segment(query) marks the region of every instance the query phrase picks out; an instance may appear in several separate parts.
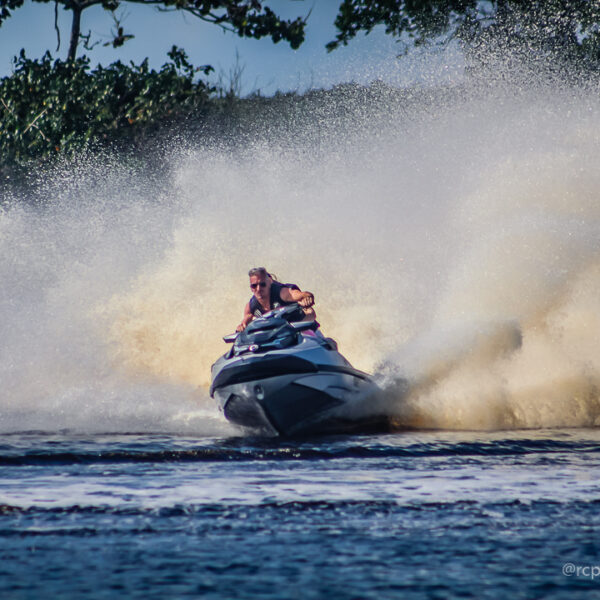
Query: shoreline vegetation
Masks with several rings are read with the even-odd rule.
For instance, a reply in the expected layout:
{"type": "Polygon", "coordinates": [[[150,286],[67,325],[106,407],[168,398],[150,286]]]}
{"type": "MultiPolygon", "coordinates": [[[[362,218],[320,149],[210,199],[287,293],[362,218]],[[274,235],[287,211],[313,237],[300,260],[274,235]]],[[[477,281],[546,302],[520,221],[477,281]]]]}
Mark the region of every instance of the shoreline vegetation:
{"type": "Polygon", "coordinates": [[[466,72],[462,80],[450,84],[418,85],[400,88],[376,80],[370,84],[344,83],[328,89],[282,92],[266,97],[257,92],[241,97],[239,81],[230,81],[228,87],[211,85],[200,76],[208,76],[212,68],[191,65],[183,49],[173,46],[168,55],[169,60],[158,70],[149,68],[147,60],[138,65],[116,61],[107,66],[90,67],[90,59],[84,56],[74,61],[55,60],[48,52],[40,59],[28,59],[23,50],[14,60],[13,74],[0,79],[0,120],[3,130],[0,139],[0,196],[35,202],[35,189],[54,166],[75,163],[79,156],[116,158],[121,165],[154,177],[168,175],[170,162],[166,160],[177,146],[208,147],[216,144],[236,150],[257,143],[272,143],[293,147],[312,147],[327,140],[330,147],[341,130],[360,136],[364,131],[380,128],[400,114],[425,115],[445,103],[466,102],[498,85],[510,85],[512,90],[531,89],[532,85],[552,85],[597,88],[598,79],[569,68],[557,68],[556,62],[519,61],[517,65],[504,60],[480,65],[466,72]]]}
{"type": "MultiPolygon", "coordinates": [[[[452,83],[395,88],[378,80],[366,86],[353,83],[339,84],[330,89],[282,92],[266,97],[257,92],[241,98],[239,81],[208,83],[211,66],[194,67],[183,50],[173,45],[160,69],[151,69],[147,59],[139,64],[118,62],[92,67],[88,56],[76,58],[78,46],[91,51],[95,44],[80,29],[81,12],[97,4],[114,14],[113,48],[120,47],[134,35],[124,31],[118,3],[111,0],[57,0],[55,4],[55,26],[60,47],[60,37],[56,17],[59,5],[73,15],[68,60],[55,59],[48,51],[42,58],[29,59],[23,50],[13,60],[13,74],[0,79],[0,195],[30,188],[56,165],[70,165],[80,157],[111,156],[135,169],[146,168],[150,174],[166,172],[166,161],[176,142],[204,147],[215,143],[240,150],[250,142],[269,142],[300,147],[302,140],[312,141],[311,148],[343,131],[358,135],[364,130],[385,126],[386,115],[410,110],[418,102],[423,109],[416,118],[426,118],[428,109],[433,116],[440,101],[464,100],[506,84],[513,94],[550,85],[598,92],[600,77],[600,4],[574,0],[490,1],[393,3],[370,0],[342,0],[335,20],[336,38],[325,46],[329,52],[378,27],[405,45],[443,47],[453,42],[460,46],[465,64],[464,78],[452,83]]],[[[309,13],[286,21],[260,0],[160,1],[128,0],[138,4],[160,4],[167,9],[180,10],[241,37],[258,39],[271,37],[273,43],[286,42],[294,50],[303,43],[309,13]]],[[[0,25],[24,4],[24,0],[0,0],[0,25]]]]}
{"type": "Polygon", "coordinates": [[[3,134],[0,138],[0,194],[30,198],[41,177],[55,165],[76,161],[78,156],[112,156],[135,169],[153,174],[164,173],[168,167],[164,159],[178,142],[204,147],[216,144],[222,147],[243,148],[249,144],[272,141],[297,146],[315,135],[315,127],[309,127],[310,122],[319,121],[319,137],[330,140],[342,122],[360,131],[378,111],[405,110],[407,103],[424,102],[424,93],[412,88],[394,88],[377,80],[368,86],[352,83],[339,84],[330,89],[313,89],[303,92],[278,92],[271,96],[264,96],[257,92],[241,97],[240,82],[230,81],[227,87],[210,85],[198,75],[209,75],[210,67],[197,68],[190,64],[184,51],[174,46],[168,54],[169,60],[158,70],[150,69],[146,60],[140,64],[115,62],[107,66],[90,67],[90,59],[84,56],[72,62],[55,59],[47,52],[41,59],[29,59],[22,51],[14,60],[13,74],[0,79],[0,120],[3,124],[3,134]]]}
{"type": "Polygon", "coordinates": [[[218,90],[197,77],[198,71],[208,74],[210,67],[198,69],[189,63],[184,52],[174,46],[168,54],[169,60],[158,70],[149,68],[147,60],[138,65],[116,61],[107,66],[90,67],[90,59],[84,56],[74,61],[54,60],[48,51],[41,59],[29,59],[23,51],[13,59],[14,67],[12,75],[0,79],[0,121],[3,125],[3,134],[0,138],[0,176],[3,187],[27,186],[36,171],[86,151],[114,150],[124,155],[139,153],[157,134],[192,116],[202,119],[217,104],[218,90]]]}

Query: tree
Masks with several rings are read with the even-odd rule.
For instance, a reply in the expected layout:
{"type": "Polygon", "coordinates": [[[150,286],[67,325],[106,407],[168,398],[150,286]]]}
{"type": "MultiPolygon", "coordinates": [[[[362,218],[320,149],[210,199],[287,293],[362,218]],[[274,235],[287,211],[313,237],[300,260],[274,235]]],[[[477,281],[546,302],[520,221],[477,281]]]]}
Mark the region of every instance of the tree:
{"type": "MultiPolygon", "coordinates": [[[[72,24],[67,61],[75,61],[79,43],[82,38],[81,29],[81,15],[84,10],[95,5],[101,5],[104,9],[115,12],[122,2],[128,2],[162,7],[165,10],[182,10],[206,22],[214,24],[225,30],[237,33],[240,37],[259,38],[270,36],[275,43],[284,40],[294,49],[298,48],[304,40],[304,30],[306,19],[299,17],[293,20],[280,19],[268,6],[263,6],[263,0],[55,0],[55,27],[58,31],[56,22],[59,5],[72,13],[72,24]]],[[[25,0],[0,0],[0,25],[17,9],[23,5],[25,0]]],[[[119,39],[115,46],[120,45],[127,37],[121,29],[116,35],[119,39]]],[[[37,2],[50,2],[53,0],[33,0],[37,2]]]]}
{"type": "Polygon", "coordinates": [[[147,58],[139,65],[116,62],[107,67],[97,66],[91,70],[89,57],[81,57],[71,61],[53,60],[48,52],[40,59],[28,59],[23,50],[14,60],[14,71],[12,75],[0,79],[0,121],[3,126],[3,134],[0,138],[0,174],[2,165],[26,165],[31,159],[38,160],[76,153],[86,147],[115,144],[119,147],[138,146],[160,129],[167,130],[172,123],[180,123],[192,115],[199,119],[209,109],[215,89],[195,77],[197,70],[188,60],[184,51],[174,46],[168,53],[169,61],[158,70],[150,69],[147,58]]]}
{"type": "Polygon", "coordinates": [[[327,44],[328,51],[346,44],[361,31],[368,33],[376,26],[385,26],[385,32],[398,38],[412,38],[417,45],[433,40],[445,42],[453,38],[458,39],[471,57],[486,46],[515,52],[524,51],[530,56],[564,60],[596,70],[600,70],[600,0],[459,0],[343,0],[334,24],[338,31],[336,39],[327,44]]]}

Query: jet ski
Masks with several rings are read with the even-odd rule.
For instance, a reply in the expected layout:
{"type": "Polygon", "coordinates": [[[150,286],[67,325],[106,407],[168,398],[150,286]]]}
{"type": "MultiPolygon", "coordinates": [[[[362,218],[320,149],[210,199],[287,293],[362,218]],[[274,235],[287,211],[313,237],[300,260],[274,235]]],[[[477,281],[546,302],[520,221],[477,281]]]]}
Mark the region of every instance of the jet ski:
{"type": "Polygon", "coordinates": [[[225,336],[224,341],[232,344],[231,348],[212,365],[210,393],[228,421],[254,434],[274,436],[294,436],[310,434],[351,432],[381,429],[387,424],[387,418],[377,407],[377,398],[380,390],[371,376],[353,367],[338,351],[336,341],[323,336],[316,321],[303,321],[304,313],[298,304],[291,304],[268,312],[252,321],[242,332],[225,336]]]}

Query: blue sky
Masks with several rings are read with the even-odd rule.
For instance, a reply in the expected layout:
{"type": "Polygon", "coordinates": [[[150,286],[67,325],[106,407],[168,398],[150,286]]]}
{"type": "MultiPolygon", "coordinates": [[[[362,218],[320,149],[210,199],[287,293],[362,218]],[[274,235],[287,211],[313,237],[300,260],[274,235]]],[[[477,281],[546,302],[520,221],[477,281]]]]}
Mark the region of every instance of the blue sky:
{"type": "MultiPolygon", "coordinates": [[[[230,75],[236,64],[242,68],[242,93],[248,93],[259,90],[264,94],[292,90],[303,91],[309,88],[330,87],[337,83],[352,81],[367,83],[377,79],[400,85],[455,77],[460,65],[455,52],[411,52],[407,58],[396,58],[402,48],[380,28],[367,35],[360,35],[347,46],[327,54],[324,45],[335,37],[334,21],[340,0],[273,0],[267,3],[280,15],[290,18],[309,14],[305,43],[296,52],[283,42],[274,45],[269,37],[262,40],[243,39],[181,12],[162,13],[155,7],[123,3],[117,12],[125,31],[136,36],[119,49],[102,46],[111,39],[111,30],[115,27],[112,14],[99,7],[88,8],[82,15],[82,33],[92,32],[91,40],[99,43],[89,52],[80,47],[79,54],[85,53],[96,63],[107,64],[116,60],[141,62],[145,57],[149,58],[151,66],[157,68],[168,60],[166,54],[174,44],[184,49],[195,65],[212,64],[216,71],[211,80],[228,84],[230,75]]],[[[59,25],[61,33],[61,49],[56,53],[57,39],[54,27],[54,4],[28,1],[0,26],[0,76],[11,74],[12,58],[24,47],[29,58],[40,57],[47,50],[63,59],[67,55],[71,13],[59,8],[59,25]]]]}

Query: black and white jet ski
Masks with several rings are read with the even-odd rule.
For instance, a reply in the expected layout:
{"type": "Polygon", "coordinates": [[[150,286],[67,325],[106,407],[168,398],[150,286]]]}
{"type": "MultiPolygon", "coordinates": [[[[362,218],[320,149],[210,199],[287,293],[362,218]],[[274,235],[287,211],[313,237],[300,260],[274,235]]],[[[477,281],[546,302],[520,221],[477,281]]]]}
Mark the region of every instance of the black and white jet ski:
{"type": "Polygon", "coordinates": [[[270,311],[252,321],[243,332],[224,336],[224,341],[232,344],[232,348],[212,365],[211,396],[216,399],[227,420],[254,433],[286,436],[357,431],[384,427],[388,419],[376,409],[379,388],[369,375],[356,369],[338,352],[336,341],[323,337],[314,321],[301,321],[305,314],[296,303],[270,311]]]}

